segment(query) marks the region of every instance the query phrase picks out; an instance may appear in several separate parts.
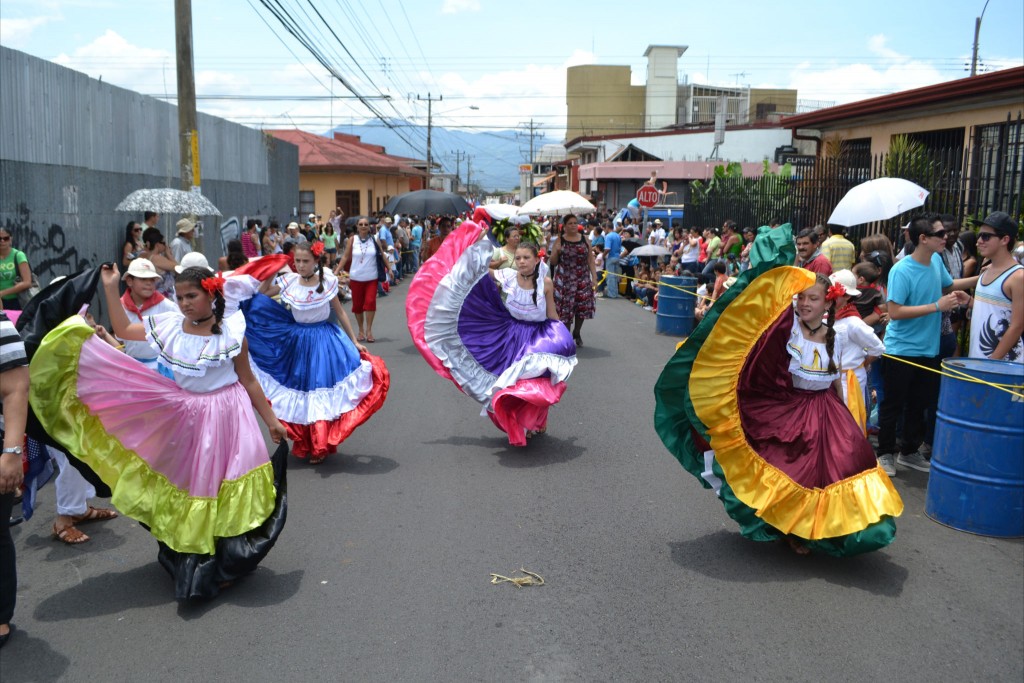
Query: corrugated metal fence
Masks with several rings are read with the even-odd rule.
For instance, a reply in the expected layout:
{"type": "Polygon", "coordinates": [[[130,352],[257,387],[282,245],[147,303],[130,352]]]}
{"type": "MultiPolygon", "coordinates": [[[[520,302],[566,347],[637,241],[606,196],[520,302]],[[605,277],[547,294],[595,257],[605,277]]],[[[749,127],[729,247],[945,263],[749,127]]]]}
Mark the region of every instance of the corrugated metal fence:
{"type": "MultiPolygon", "coordinates": [[[[113,259],[120,252],[126,221],[142,217],[114,212],[114,208],[129,192],[145,187],[180,187],[177,110],[174,105],[99,81],[56,64],[0,46],[0,224],[13,234],[15,247],[24,251],[43,285],[55,276],[68,274],[88,264],[113,259]]],[[[288,217],[298,200],[298,148],[238,124],[200,113],[199,119],[202,192],[223,212],[223,218],[207,217],[203,250],[211,260],[223,253],[218,227],[233,218],[243,222],[245,217],[288,217]]],[[[163,216],[160,225],[170,239],[177,216],[163,216]]]]}

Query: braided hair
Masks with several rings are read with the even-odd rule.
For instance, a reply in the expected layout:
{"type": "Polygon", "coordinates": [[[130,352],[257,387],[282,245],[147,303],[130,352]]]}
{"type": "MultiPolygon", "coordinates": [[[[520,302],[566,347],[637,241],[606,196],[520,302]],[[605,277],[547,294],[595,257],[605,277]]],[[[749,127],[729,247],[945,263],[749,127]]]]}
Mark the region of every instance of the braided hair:
{"type": "Polygon", "coordinates": [[[532,299],[533,305],[537,305],[537,286],[540,268],[539,251],[537,245],[531,242],[521,242],[517,248],[517,251],[525,249],[530,251],[534,257],[538,257],[538,260],[534,270],[531,276],[533,287],[532,299]]]}
{"type": "MultiPolygon", "coordinates": [[[[829,307],[827,311],[826,328],[826,350],[829,360],[828,371],[831,374],[837,373],[837,369],[834,358],[834,352],[835,332],[834,327],[836,308],[836,300],[832,299],[829,303],[829,307]]],[[[816,276],[816,286],[822,286],[827,295],[832,283],[827,276],[817,273],[816,276]]]]}
{"type": "MultiPolygon", "coordinates": [[[[185,269],[175,277],[175,284],[190,284],[199,289],[205,291],[202,285],[203,281],[216,275],[209,269],[201,267],[190,267],[185,269]]],[[[211,328],[211,333],[217,335],[221,333],[220,323],[222,322],[224,315],[226,303],[222,292],[217,290],[212,293],[214,300],[214,323],[211,328]]]]}
{"type": "Polygon", "coordinates": [[[303,243],[299,243],[294,246],[293,251],[303,251],[307,252],[312,256],[317,259],[317,272],[319,284],[316,290],[318,294],[324,292],[324,280],[323,276],[324,270],[323,264],[324,258],[323,253],[318,257],[314,255],[311,244],[307,242],[303,243]]]}

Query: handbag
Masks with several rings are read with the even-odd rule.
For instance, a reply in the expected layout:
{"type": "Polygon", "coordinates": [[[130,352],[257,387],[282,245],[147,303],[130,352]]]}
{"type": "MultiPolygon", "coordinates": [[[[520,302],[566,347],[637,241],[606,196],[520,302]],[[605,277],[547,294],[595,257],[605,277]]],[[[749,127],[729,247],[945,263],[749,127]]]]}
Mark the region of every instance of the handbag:
{"type": "MultiPolygon", "coordinates": [[[[18,292],[18,300],[23,310],[30,300],[39,293],[41,288],[34,272],[32,272],[30,266],[31,285],[28,289],[18,292]]],[[[22,279],[20,275],[16,275],[15,280],[15,284],[22,282],[22,279]]]]}
{"type": "Polygon", "coordinates": [[[384,282],[388,281],[388,266],[377,239],[373,238],[373,242],[376,256],[377,274],[377,282],[384,282]]]}

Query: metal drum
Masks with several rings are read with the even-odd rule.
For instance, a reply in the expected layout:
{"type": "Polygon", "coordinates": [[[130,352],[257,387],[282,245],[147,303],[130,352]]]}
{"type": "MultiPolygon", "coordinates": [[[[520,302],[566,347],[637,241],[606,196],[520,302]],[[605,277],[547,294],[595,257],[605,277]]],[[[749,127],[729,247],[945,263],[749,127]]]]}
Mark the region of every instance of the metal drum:
{"type": "Polygon", "coordinates": [[[1024,399],[983,383],[994,384],[1024,395],[1024,364],[969,358],[950,358],[941,363],[946,374],[942,377],[925,510],[931,519],[956,529],[987,536],[1006,537],[1024,537],[1024,399]]]}
{"type": "Polygon", "coordinates": [[[656,333],[684,337],[689,335],[693,329],[697,282],[696,278],[684,276],[661,276],[660,284],[673,286],[660,286],[658,292],[658,309],[656,317],[656,333]],[[690,291],[683,291],[675,287],[681,287],[690,291]]]}

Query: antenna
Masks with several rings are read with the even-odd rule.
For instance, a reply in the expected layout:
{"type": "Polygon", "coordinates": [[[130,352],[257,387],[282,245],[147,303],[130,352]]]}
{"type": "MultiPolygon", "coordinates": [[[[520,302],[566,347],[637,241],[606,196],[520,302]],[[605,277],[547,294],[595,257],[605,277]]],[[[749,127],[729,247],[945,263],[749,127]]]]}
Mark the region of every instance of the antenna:
{"type": "Polygon", "coordinates": [[[749,74],[746,72],[738,72],[740,73],[729,74],[735,77],[735,85],[739,85],[739,79],[747,76],[749,74]]]}

